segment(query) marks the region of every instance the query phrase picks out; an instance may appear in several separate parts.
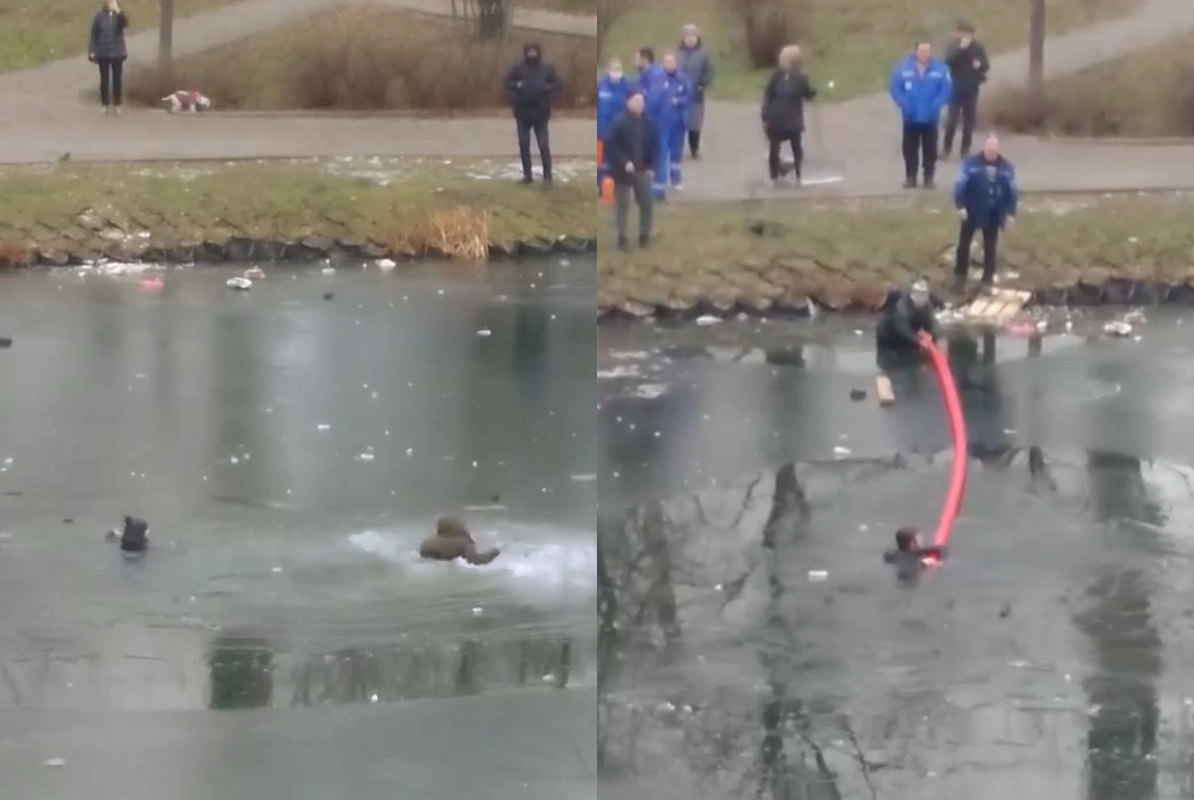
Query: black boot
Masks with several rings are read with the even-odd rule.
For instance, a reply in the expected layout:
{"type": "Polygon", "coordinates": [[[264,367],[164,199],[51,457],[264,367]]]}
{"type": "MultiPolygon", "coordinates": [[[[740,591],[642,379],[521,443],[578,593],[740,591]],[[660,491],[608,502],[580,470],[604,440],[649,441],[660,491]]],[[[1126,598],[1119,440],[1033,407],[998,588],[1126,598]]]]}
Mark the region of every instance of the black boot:
{"type": "Polygon", "coordinates": [[[531,175],[525,175],[520,179],[519,183],[524,185],[528,185],[533,183],[533,179],[531,175]]]}
{"type": "Polygon", "coordinates": [[[650,245],[650,237],[644,234],[640,234],[639,239],[639,244],[641,249],[647,249],[650,245]]]}
{"type": "Polygon", "coordinates": [[[617,249],[622,252],[629,252],[630,248],[629,242],[624,238],[620,238],[617,243],[617,249]]]}

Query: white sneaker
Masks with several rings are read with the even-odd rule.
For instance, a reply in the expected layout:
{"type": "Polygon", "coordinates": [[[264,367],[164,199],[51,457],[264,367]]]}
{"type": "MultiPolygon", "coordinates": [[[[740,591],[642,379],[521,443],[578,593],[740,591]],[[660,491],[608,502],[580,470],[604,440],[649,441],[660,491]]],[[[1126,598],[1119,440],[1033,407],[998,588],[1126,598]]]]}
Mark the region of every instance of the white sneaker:
{"type": "Polygon", "coordinates": [[[672,186],[672,190],[675,191],[680,192],[684,190],[684,188],[683,184],[676,184],[672,186]]]}
{"type": "Polygon", "coordinates": [[[111,107],[109,106],[104,106],[101,113],[104,115],[109,115],[113,112],[111,112],[111,107]]]}
{"type": "Polygon", "coordinates": [[[122,106],[118,105],[114,107],[114,113],[118,116],[122,114],[123,110],[122,106]]]}

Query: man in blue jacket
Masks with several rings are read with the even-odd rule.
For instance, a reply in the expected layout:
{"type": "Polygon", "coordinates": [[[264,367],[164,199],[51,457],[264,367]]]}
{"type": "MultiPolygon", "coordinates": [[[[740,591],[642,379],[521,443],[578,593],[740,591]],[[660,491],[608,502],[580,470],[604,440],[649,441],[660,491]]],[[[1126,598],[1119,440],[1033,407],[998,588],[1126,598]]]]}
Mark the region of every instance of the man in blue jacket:
{"type": "Polygon", "coordinates": [[[636,84],[637,90],[643,94],[646,115],[650,121],[657,138],[655,146],[656,162],[652,187],[654,198],[661,200],[665,200],[668,178],[665,167],[670,162],[668,148],[668,138],[672,125],[673,115],[672,111],[673,107],[667,75],[662,67],[656,64],[654,50],[648,46],[640,49],[637,55],[638,76],[636,84]]]}
{"type": "Polygon", "coordinates": [[[692,86],[686,75],[678,69],[678,62],[674,53],[668,52],[663,56],[663,68],[667,84],[667,92],[669,100],[669,127],[667,133],[667,154],[671,187],[677,191],[682,191],[682,165],[684,145],[688,127],[688,116],[692,98],[692,86]]]}
{"type": "Polygon", "coordinates": [[[608,173],[607,162],[605,155],[605,136],[609,126],[625,109],[629,86],[624,74],[621,59],[611,58],[606,71],[599,82],[597,98],[597,134],[603,154],[601,161],[598,165],[597,177],[599,193],[603,181],[608,173]]]}
{"type": "Polygon", "coordinates": [[[932,56],[932,45],[927,42],[919,42],[912,53],[895,68],[890,79],[889,94],[903,117],[903,152],[906,174],[905,188],[916,188],[918,167],[923,160],[924,188],[935,188],[935,173],[938,157],[938,136],[941,111],[950,102],[952,87],[948,68],[932,56]]]}
{"type": "Polygon", "coordinates": [[[1018,202],[1018,191],[1013,164],[1001,155],[997,135],[991,134],[986,137],[981,152],[962,161],[954,187],[954,204],[960,220],[960,226],[955,266],[955,277],[958,290],[964,288],[969,271],[971,246],[975,232],[981,231],[984,255],[982,281],[984,287],[993,284],[996,266],[996,251],[999,232],[1014,223],[1018,202]]]}

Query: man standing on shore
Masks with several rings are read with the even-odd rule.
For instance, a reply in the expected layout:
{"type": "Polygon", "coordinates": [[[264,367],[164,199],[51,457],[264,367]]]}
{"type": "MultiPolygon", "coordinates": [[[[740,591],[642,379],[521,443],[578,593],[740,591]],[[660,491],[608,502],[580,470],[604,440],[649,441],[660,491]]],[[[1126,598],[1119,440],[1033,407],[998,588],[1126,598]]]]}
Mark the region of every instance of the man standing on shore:
{"type": "MultiPolygon", "coordinates": [[[[653,48],[645,47],[640,49],[637,55],[638,77],[635,87],[644,95],[645,111],[657,138],[655,143],[654,152],[663,168],[668,164],[668,137],[672,126],[673,114],[673,99],[669,91],[668,77],[661,66],[655,63],[655,54],[653,48]]],[[[668,181],[668,177],[664,169],[656,169],[652,190],[656,199],[665,200],[668,181]]]]}
{"type": "Polygon", "coordinates": [[[599,155],[598,159],[597,180],[599,194],[607,172],[604,145],[605,134],[611,124],[625,109],[629,85],[624,75],[621,59],[610,58],[606,72],[598,84],[597,107],[597,131],[599,155]]]}
{"type": "Polygon", "coordinates": [[[935,188],[935,173],[938,156],[938,137],[941,111],[951,98],[951,84],[947,67],[932,57],[932,44],[922,41],[917,44],[914,51],[896,66],[891,76],[889,88],[890,96],[902,115],[903,129],[903,152],[906,176],[904,188],[916,188],[918,167],[923,162],[925,188],[935,188]]]}
{"type": "Polygon", "coordinates": [[[691,85],[686,75],[679,70],[675,53],[668,52],[664,54],[662,65],[666,79],[670,107],[668,112],[669,126],[666,132],[667,148],[668,177],[672,189],[679,191],[683,190],[682,171],[683,154],[692,94],[691,85]]]}
{"type": "Polygon", "coordinates": [[[944,137],[942,159],[950,157],[954,138],[960,115],[962,124],[962,133],[960,147],[960,157],[964,159],[970,155],[973,133],[975,128],[980,87],[986,80],[990,65],[984,46],[975,38],[974,26],[966,22],[959,22],[957,29],[958,37],[946,56],[946,63],[949,68],[953,89],[948,109],[944,137]]]}
{"type": "Polygon", "coordinates": [[[612,122],[607,130],[604,145],[609,174],[615,184],[615,219],[618,249],[622,251],[630,250],[627,230],[630,205],[632,196],[639,209],[639,245],[644,248],[649,247],[653,218],[653,194],[652,189],[653,171],[666,168],[666,163],[659,165],[657,149],[658,137],[654,121],[644,113],[645,99],[641,91],[634,89],[628,96],[625,110],[612,122]]]}
{"type": "Polygon", "coordinates": [[[543,62],[541,47],[535,43],[526,43],[523,49],[523,60],[513,65],[507,74],[505,84],[516,122],[518,145],[523,174],[522,183],[529,184],[533,182],[530,140],[533,131],[539,149],[542,166],[544,189],[552,186],[552,162],[549,138],[549,123],[553,98],[560,88],[560,82],[554,67],[543,62]]]}
{"type": "Polygon", "coordinates": [[[993,284],[996,268],[997,243],[1000,231],[1014,223],[1018,204],[1018,189],[1013,165],[1000,154],[999,138],[993,133],[986,136],[981,152],[962,161],[954,187],[954,203],[960,222],[955,268],[955,288],[960,291],[966,286],[970,263],[970,250],[975,233],[981,231],[984,250],[982,282],[985,288],[993,284]]]}

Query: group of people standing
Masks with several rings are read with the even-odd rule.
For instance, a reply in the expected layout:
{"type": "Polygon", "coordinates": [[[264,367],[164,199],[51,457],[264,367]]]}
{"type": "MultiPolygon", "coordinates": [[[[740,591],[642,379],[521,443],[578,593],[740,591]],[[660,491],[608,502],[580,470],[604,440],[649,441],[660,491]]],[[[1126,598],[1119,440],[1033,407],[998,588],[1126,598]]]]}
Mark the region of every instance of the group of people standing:
{"type": "Polygon", "coordinates": [[[599,82],[597,107],[598,161],[598,193],[608,178],[614,183],[615,216],[619,249],[628,250],[627,222],[632,198],[639,208],[639,243],[643,248],[650,244],[654,200],[665,200],[668,192],[683,190],[683,165],[685,145],[693,158],[699,158],[706,92],[714,79],[713,62],[702,46],[700,31],[695,25],[685,25],[677,49],[665,52],[658,64],[653,48],[643,47],[636,53],[636,75],[632,78],[626,75],[620,58],[611,58],[599,82]]]}

